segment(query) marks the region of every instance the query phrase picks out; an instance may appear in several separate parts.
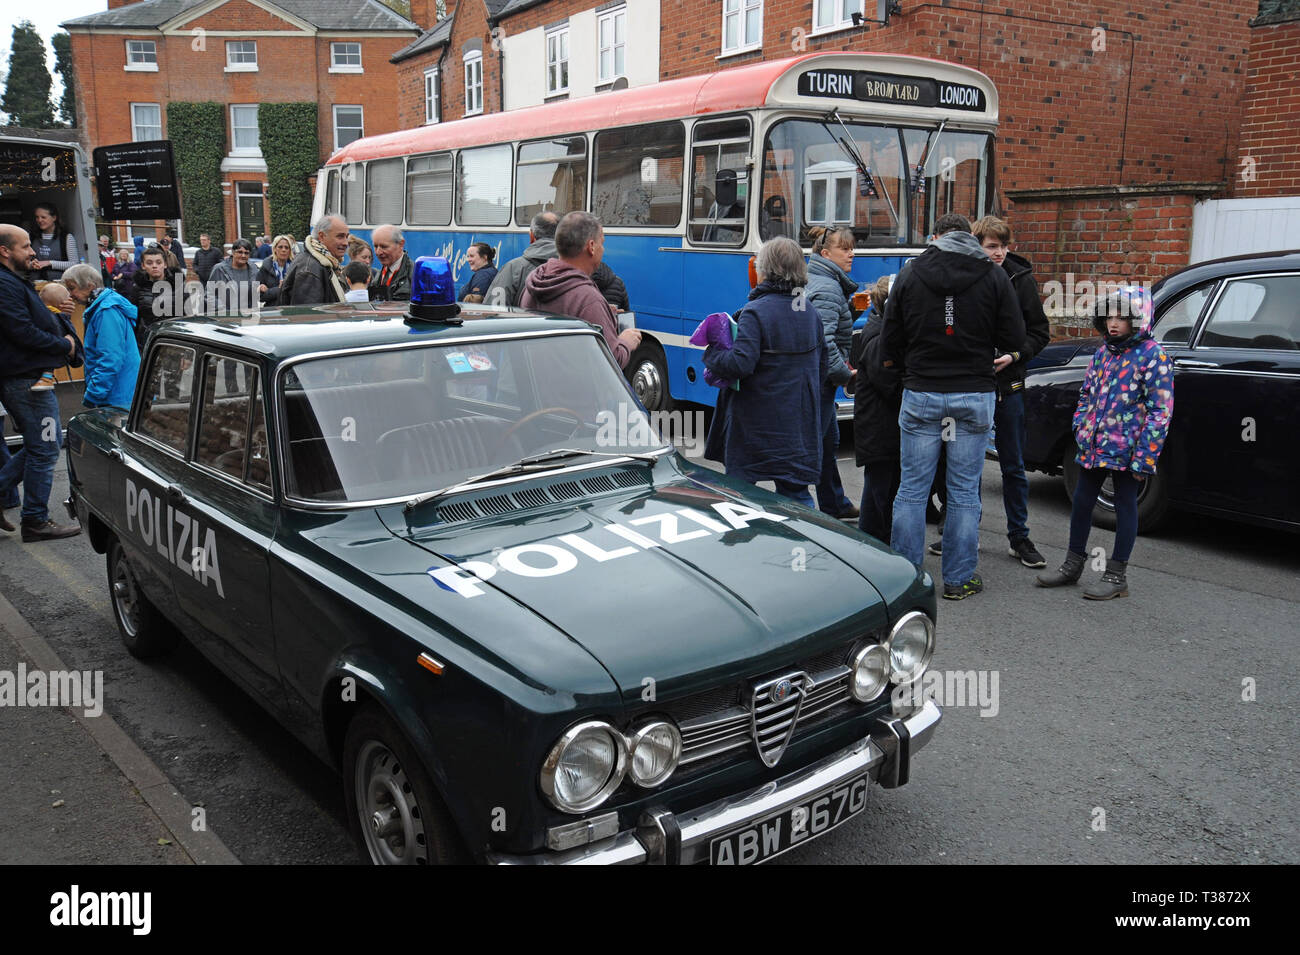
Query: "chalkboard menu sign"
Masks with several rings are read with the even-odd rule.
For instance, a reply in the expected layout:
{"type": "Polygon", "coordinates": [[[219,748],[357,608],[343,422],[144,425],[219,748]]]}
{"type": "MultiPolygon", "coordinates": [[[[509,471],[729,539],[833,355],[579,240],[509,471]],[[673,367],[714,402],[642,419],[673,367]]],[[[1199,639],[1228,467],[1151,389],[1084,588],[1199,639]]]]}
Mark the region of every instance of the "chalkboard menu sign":
{"type": "Polygon", "coordinates": [[[95,148],[93,155],[96,173],[99,199],[103,209],[102,218],[110,220],[153,219],[175,219],[181,216],[172,144],[169,140],[155,140],[95,148]]]}

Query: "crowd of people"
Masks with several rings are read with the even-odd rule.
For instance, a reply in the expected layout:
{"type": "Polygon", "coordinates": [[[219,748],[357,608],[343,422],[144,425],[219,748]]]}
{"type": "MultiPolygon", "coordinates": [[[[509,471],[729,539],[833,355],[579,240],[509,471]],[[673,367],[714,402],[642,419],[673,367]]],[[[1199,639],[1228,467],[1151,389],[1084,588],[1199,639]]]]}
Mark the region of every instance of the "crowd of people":
{"type": "MultiPolygon", "coordinates": [[[[991,215],[973,224],[959,214],[940,217],[930,246],[901,270],[891,288],[884,278],[871,289],[868,321],[854,336],[856,283],[849,277],[854,239],[850,229],[813,229],[807,263],[798,244],[785,237],[768,240],[755,257],[759,282],[735,317],[734,335],[709,335],[703,363],[721,390],[705,453],[747,482],[772,481],[777,492],[812,508],[814,484],[820,511],[841,519],[857,518],[859,529],[888,543],[919,568],[924,561],[926,513],[941,462],[946,493],[941,539],[927,549],[942,558],[943,597],[959,601],[984,590],[978,570],[982,464],[992,437],[1002,473],[1009,555],[1028,568],[1044,568],[1046,561],[1030,539],[1023,451],[1026,429],[1023,391],[1027,364],[1049,340],[1049,330],[1029,261],[1011,252],[1009,224],[991,215]],[[835,391],[842,384],[853,392],[855,459],[864,469],[864,489],[858,509],[846,500],[838,479],[835,391]]],[[[1059,570],[1037,576],[1039,586],[1055,587],[1079,582],[1095,500],[1106,479],[1114,481],[1118,525],[1115,544],[1100,580],[1085,590],[1087,599],[1127,596],[1127,564],[1136,534],[1138,484],[1154,471],[1173,412],[1172,364],[1149,332],[1152,300],[1142,288],[1127,287],[1098,303],[1095,324],[1103,338],[1082,388],[1074,422],[1081,476],[1072,509],[1067,557],[1059,570]]]]}
{"type": "MultiPolygon", "coordinates": [[[[1023,391],[1027,364],[1049,340],[1048,327],[1030,262],[1011,251],[1011,227],[995,216],[974,223],[952,213],[939,218],[930,246],[902,269],[892,285],[883,278],[870,290],[867,322],[855,335],[859,286],[850,276],[856,239],[849,228],[813,228],[810,256],[786,236],[767,240],[755,256],[758,280],[747,301],[725,325],[708,323],[704,363],[720,394],[705,456],[724,462],[727,473],[750,482],[772,481],[778,493],[839,519],[850,520],[921,567],[926,550],[942,557],[943,597],[961,600],[984,589],[977,567],[983,460],[991,438],[998,452],[1010,555],[1030,569],[1047,565],[1029,536],[1023,391]],[[854,398],[854,451],[865,480],[859,505],[846,498],[838,469],[836,395],[842,385],[854,398]],[[926,509],[936,487],[946,492],[940,539],[925,547],[926,509]]],[[[25,442],[12,459],[0,442],[0,529],[14,531],[3,510],[21,506],[23,540],[47,540],[79,533],[78,526],[57,524],[48,514],[48,494],[61,437],[44,425],[58,419],[52,371],[85,360],[85,405],[127,407],[134,391],[145,329],[168,312],[155,299],[184,280],[184,252],[173,234],[141,249],[138,263],[101,236],[101,268],[75,262],[75,243],[61,227],[55,209],[40,206],[33,235],[13,226],[0,227],[0,394],[25,442]],[[84,309],[84,347],[67,317],[79,305],[84,309]],[[47,281],[39,296],[31,282],[47,281]]],[[[1037,579],[1045,588],[1077,583],[1082,574],[1092,510],[1105,479],[1115,487],[1118,533],[1104,573],[1083,595],[1102,600],[1127,594],[1126,570],[1136,534],[1136,497],[1140,482],[1154,472],[1173,410],[1171,363],[1149,333],[1150,296],[1130,287],[1098,303],[1095,325],[1103,337],[1083,385],[1074,421],[1080,469],[1065,563],[1037,579]]],[[[372,229],[371,244],[351,235],[342,217],[326,214],[300,245],[291,234],[234,241],[227,256],[203,234],[191,265],[205,292],[199,310],[213,315],[243,311],[252,303],[283,305],[410,300],[413,269],[401,228],[387,224],[372,229]]],[[[614,359],[625,369],[642,340],[638,329],[619,329],[618,313],[630,309],[626,287],[604,260],[604,231],[594,214],[535,215],[524,253],[498,266],[490,244],[472,244],[458,301],[527,308],[581,318],[600,329],[614,359]]]]}

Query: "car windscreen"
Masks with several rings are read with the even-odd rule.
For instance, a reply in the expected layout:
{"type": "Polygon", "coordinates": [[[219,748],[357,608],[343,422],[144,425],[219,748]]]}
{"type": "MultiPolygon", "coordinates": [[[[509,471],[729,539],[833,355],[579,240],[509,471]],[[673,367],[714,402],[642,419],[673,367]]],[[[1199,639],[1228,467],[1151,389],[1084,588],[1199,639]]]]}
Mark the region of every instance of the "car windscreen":
{"type": "Polygon", "coordinates": [[[332,355],[294,363],[281,376],[282,434],[288,497],[315,502],[354,502],[398,499],[437,490],[532,456],[560,448],[612,453],[645,453],[665,446],[594,336],[583,333],[413,346],[332,355]]]}

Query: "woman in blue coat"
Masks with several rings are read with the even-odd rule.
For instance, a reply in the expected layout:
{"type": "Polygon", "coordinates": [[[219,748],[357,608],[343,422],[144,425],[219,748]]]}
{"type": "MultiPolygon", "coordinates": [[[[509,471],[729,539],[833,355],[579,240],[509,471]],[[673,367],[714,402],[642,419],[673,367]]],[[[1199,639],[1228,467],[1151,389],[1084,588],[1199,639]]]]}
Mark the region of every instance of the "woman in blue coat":
{"type": "Polygon", "coordinates": [[[62,281],[74,300],[86,307],[83,314],[85,361],[85,390],[83,403],[89,407],[103,407],[130,408],[140,364],[140,354],[135,333],[137,308],[115,290],[103,288],[101,270],[86,264],[77,264],[64,273],[62,281]]]}
{"type": "Polygon", "coordinates": [[[718,378],[739,383],[739,391],[722,388],[708,443],[710,456],[723,460],[727,474],[753,483],[772,479],[779,493],[811,508],[813,502],[807,486],[819,480],[822,453],[821,384],[827,373],[827,349],[820,318],[794,290],[806,287],[807,271],[800,247],[790,238],[780,237],[767,241],[758,251],[756,265],[759,282],[738,314],[735,340],[730,350],[711,344],[705,351],[703,362],[718,378]]]}

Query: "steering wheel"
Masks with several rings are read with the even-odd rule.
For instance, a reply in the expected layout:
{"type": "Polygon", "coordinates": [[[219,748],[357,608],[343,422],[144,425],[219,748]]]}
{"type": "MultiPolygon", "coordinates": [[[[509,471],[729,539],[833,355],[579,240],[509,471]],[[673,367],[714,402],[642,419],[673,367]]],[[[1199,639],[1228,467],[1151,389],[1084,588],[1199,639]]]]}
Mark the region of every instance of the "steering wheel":
{"type": "Polygon", "coordinates": [[[526,415],[507,428],[500,439],[502,447],[524,426],[545,415],[554,414],[561,414],[573,419],[576,426],[565,436],[564,440],[574,437],[583,425],[583,417],[571,409],[557,406],[539,409],[526,415]]]}

